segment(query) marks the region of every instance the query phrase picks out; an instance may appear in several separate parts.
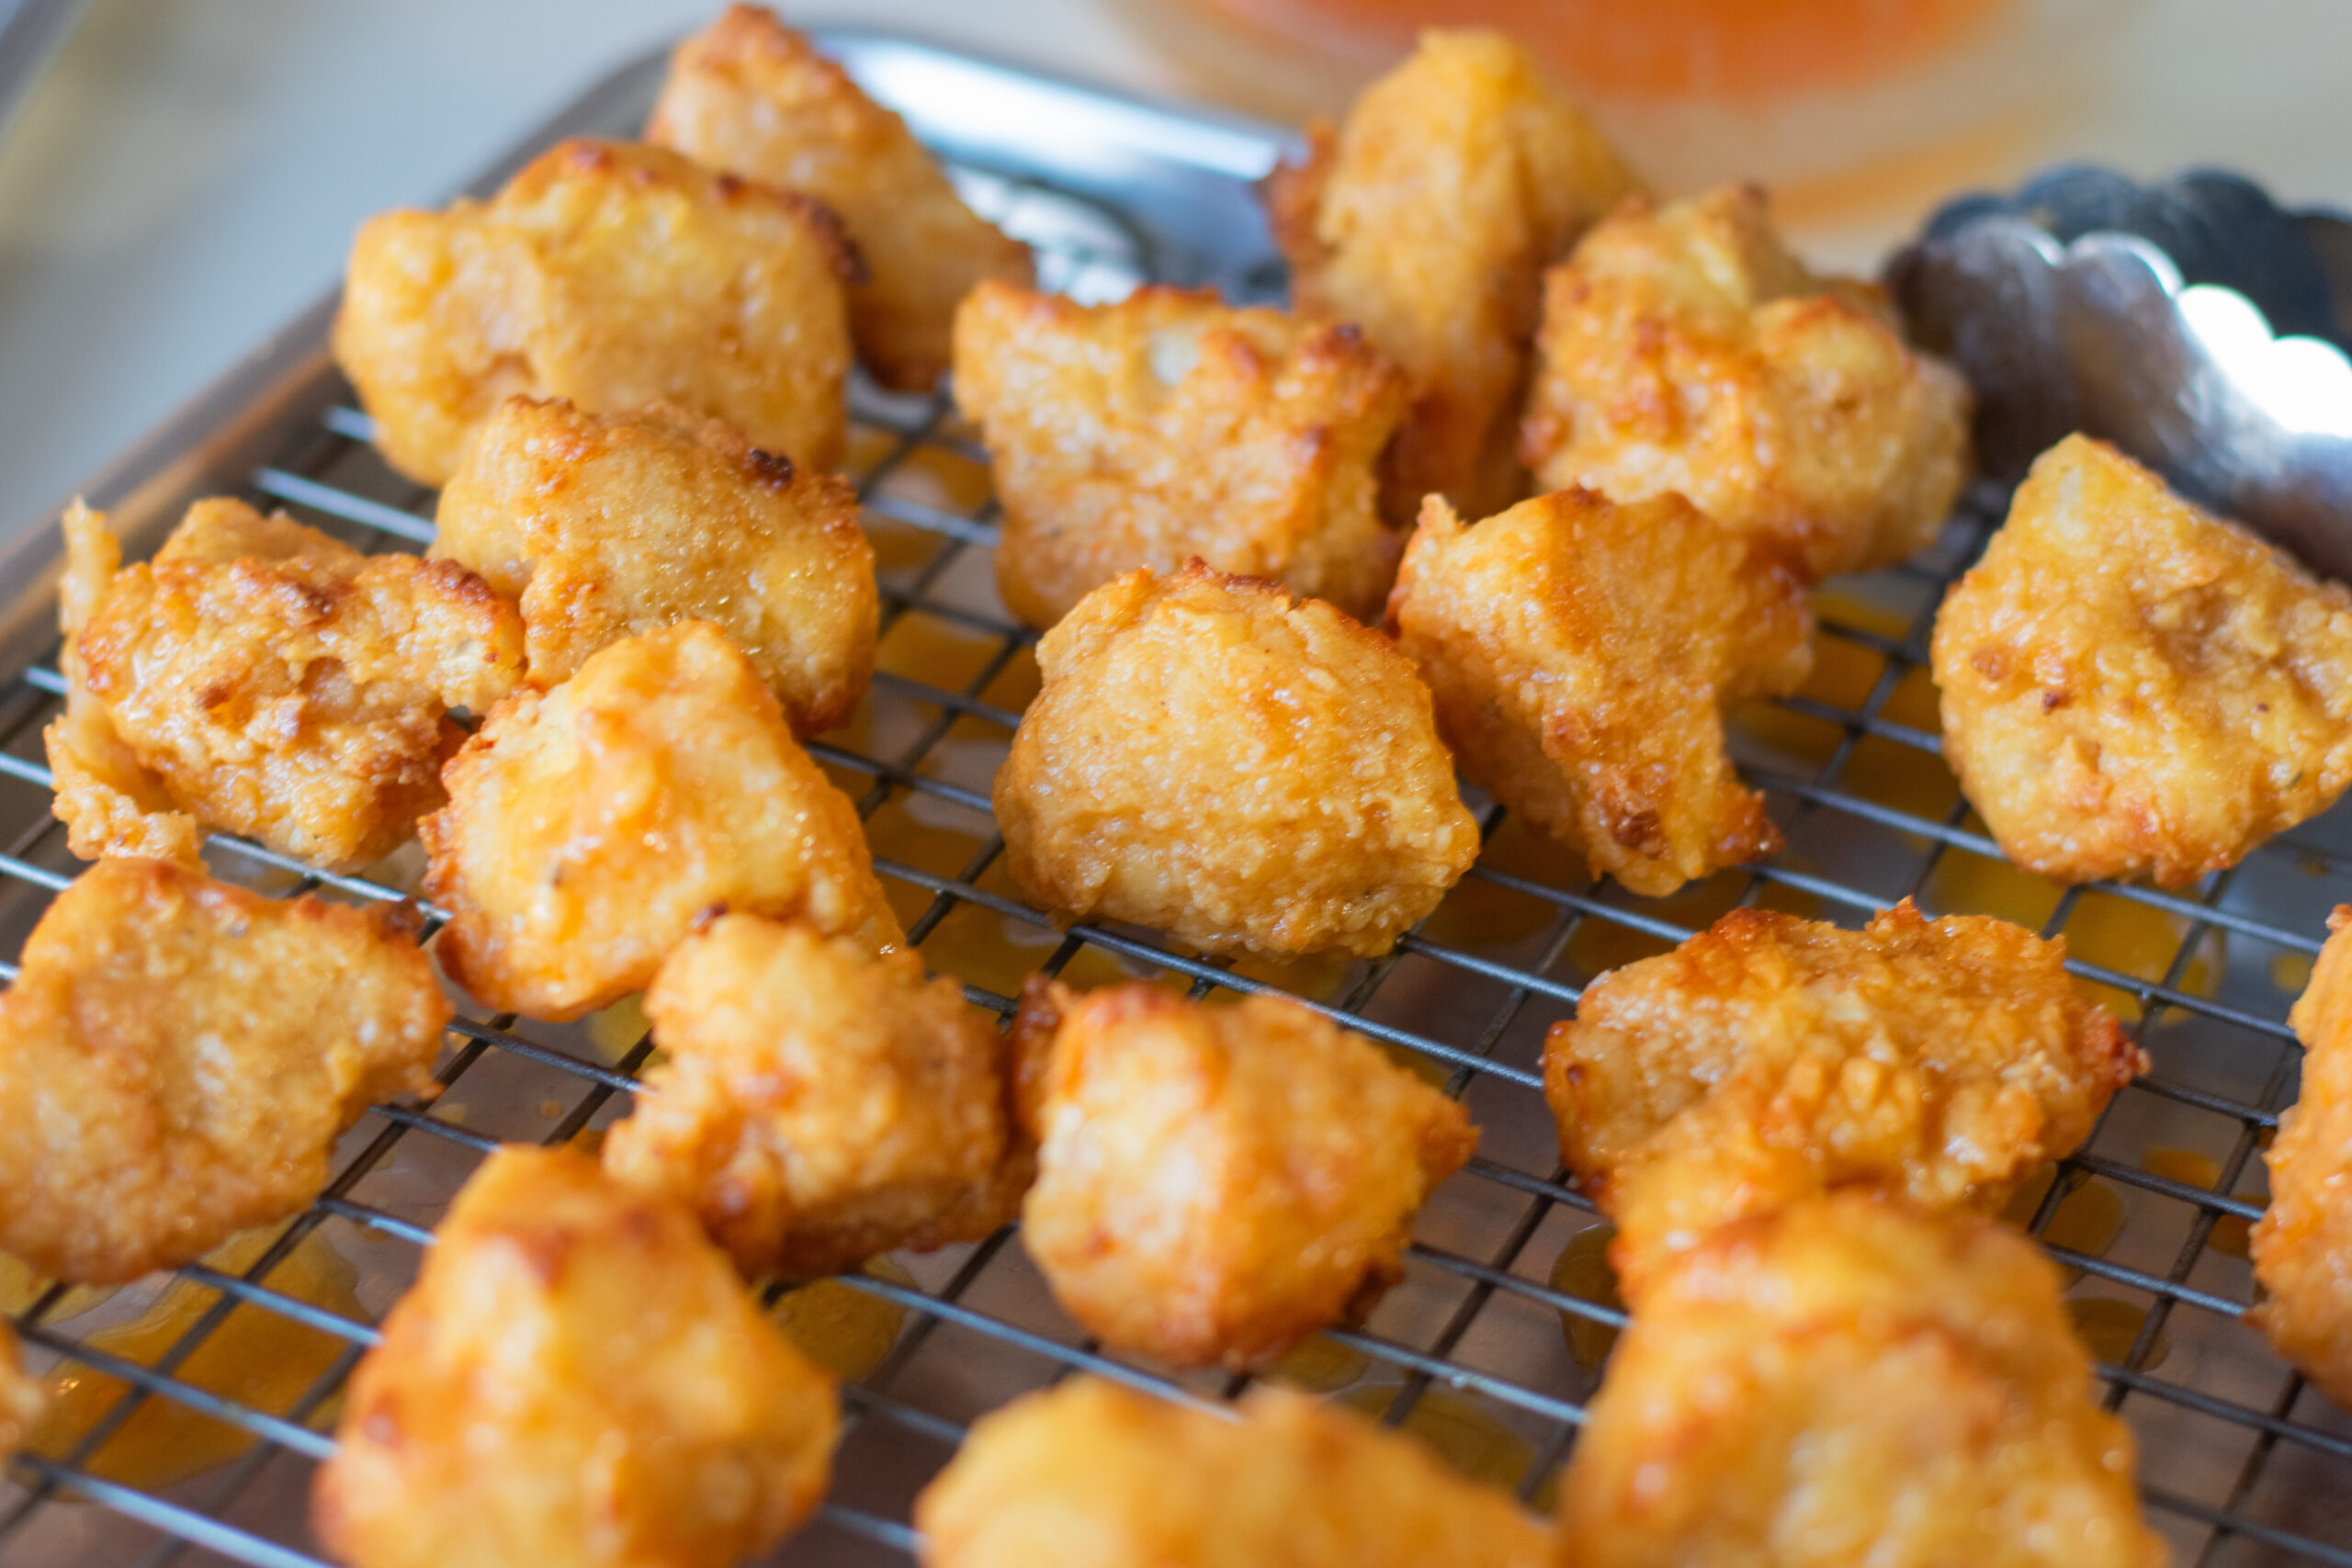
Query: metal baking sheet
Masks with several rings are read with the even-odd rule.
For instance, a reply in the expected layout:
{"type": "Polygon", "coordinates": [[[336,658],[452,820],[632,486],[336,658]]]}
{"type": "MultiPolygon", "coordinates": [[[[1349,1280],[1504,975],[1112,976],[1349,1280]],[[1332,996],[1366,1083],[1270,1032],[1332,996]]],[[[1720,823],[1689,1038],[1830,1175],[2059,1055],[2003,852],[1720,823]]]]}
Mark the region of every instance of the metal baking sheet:
{"type": "MultiPolygon", "coordinates": [[[[887,886],[926,960],[1000,1011],[1035,967],[1089,984],[1140,976],[1193,991],[1278,987],[1340,1014],[1464,1097],[1485,1133],[1479,1158],[1442,1190],[1419,1221],[1407,1280],[1358,1330],[1324,1335],[1279,1373],[1416,1431],[1457,1462],[1545,1506],[1618,1314],[1554,1263],[1595,1217],[1563,1180],[1536,1075],[1541,1037],[1596,973],[1669,946],[1736,905],[1761,904],[1853,924],[1905,895],[1933,912],[1984,910],[2069,938],[2074,970],[2126,1017],[2156,1070],[2118,1097],[2088,1147],[2021,1213],[2067,1269],[2109,1399],[2138,1430],[2150,1513],[2183,1563],[2352,1562],[2352,1420],[2307,1390],[2238,1318],[2254,1292],[2243,1236],[2264,1200],[2259,1150],[2295,1089],[2296,1049],[2282,1021],[2352,872],[2345,813],[2310,824],[2180,895],[2102,885],[2066,892],[2003,865],[1938,756],[1924,641],[1945,583],[1979,548],[2003,498],[1980,489],[1922,558],[1826,591],[1818,671],[1800,695],[1743,711],[1734,747],[1788,835],[1782,853],[1656,901],[1627,897],[1472,796],[1488,837],[1480,863],[1439,912],[1380,962],[1229,966],[1168,953],[1150,932],[1088,924],[1058,931],[1005,877],[988,786],[1035,680],[1032,643],[997,604],[987,558],[996,535],[983,453],[944,400],[888,397],[857,387],[852,461],[885,591],[879,674],[858,714],[813,750],[864,812],[887,886]]],[[[407,1281],[450,1197],[492,1140],[568,1140],[620,1116],[649,1044],[627,1007],[561,1029],[466,1013],[440,1065],[441,1098],[375,1111],[345,1139],[327,1194],[300,1221],[187,1269],[100,1298],[0,1278],[36,1362],[76,1382],[77,1438],[12,1463],[0,1485],[0,1565],[316,1562],[303,1505],[345,1374],[407,1281]]],[[[1048,285],[1102,299],[1154,277],[1278,298],[1283,281],[1249,186],[1284,150],[1284,133],[1206,111],[1147,104],[895,38],[832,31],[823,42],[949,159],[974,204],[1038,247],[1048,285]]],[[[849,1419],[826,1509],[775,1559],[792,1563],[904,1562],[910,1499],[977,1415],[1080,1368],[1168,1389],[1155,1370],[1106,1356],[1061,1315],[1010,1233],[833,1286],[832,1307],[888,1351],[845,1392],[849,1419]]],[[[143,555],[195,497],[223,492],[277,506],[369,549],[414,549],[430,537],[433,497],[389,472],[324,349],[325,299],[86,489],[143,555]]],[[[51,818],[39,730],[56,709],[53,522],[43,518],[0,558],[0,953],[10,954],[75,865],[51,818]]],[[[361,878],[320,878],[235,840],[209,846],[217,874],[274,891],[368,899],[408,894],[420,870],[413,846],[361,878]]],[[[562,134],[633,134],[663,69],[655,56],[619,71],[484,175],[481,191],[562,134]]]]}

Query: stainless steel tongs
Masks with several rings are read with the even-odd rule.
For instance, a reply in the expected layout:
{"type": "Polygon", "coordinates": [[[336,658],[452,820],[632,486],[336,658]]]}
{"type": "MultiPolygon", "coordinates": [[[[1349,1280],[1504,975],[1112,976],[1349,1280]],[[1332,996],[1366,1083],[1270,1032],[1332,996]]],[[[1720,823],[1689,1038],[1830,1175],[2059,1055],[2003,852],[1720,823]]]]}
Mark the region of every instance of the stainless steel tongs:
{"type": "Polygon", "coordinates": [[[2335,214],[2286,212],[2253,183],[2228,173],[2195,172],[2145,186],[2105,169],[2069,164],[2041,174],[2012,196],[1969,195],[1948,203],[1889,265],[1888,282],[1921,345],[1955,360],[1977,387],[1980,461],[1996,479],[2015,479],[2038,453],[2075,429],[2106,438],[2163,472],[2183,492],[2258,530],[2326,575],[2352,581],[2352,221],[2335,214]]]}

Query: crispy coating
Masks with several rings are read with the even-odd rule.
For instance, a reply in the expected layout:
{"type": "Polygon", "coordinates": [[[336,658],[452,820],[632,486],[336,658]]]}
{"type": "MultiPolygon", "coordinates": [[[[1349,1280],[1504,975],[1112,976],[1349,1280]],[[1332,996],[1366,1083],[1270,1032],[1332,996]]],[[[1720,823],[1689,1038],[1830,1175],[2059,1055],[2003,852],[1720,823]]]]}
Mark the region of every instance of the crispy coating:
{"type": "Polygon", "coordinates": [[[146,769],[89,687],[79,640],[120,569],[120,547],[105,517],[76,498],[61,520],[66,547],[59,585],[62,641],[59,657],[65,689],[63,713],[44,729],[43,740],[53,780],[52,813],[67,826],[69,848],[85,860],[114,854],[201,868],[202,829],[194,816],[179,808],[161,779],[146,769]]]}
{"type": "Polygon", "coordinates": [[[1280,585],[1214,572],[1195,561],[1170,577],[1137,570],[1099,589],[1038,643],[1043,688],[1024,715],[993,791],[1011,874],[1049,908],[1148,924],[1198,950],[1289,955],[1338,950],[1369,957],[1387,951],[1405,929],[1431,912],[1477,854],[1477,826],[1461,802],[1425,686],[1391,644],[1318,600],[1296,601],[1280,585]]]}
{"type": "Polygon", "coordinates": [[[1741,785],[1724,751],[1723,709],[1736,697],[1792,692],[1811,668],[1812,609],[1796,570],[1773,552],[1709,519],[1678,495],[1618,505],[1590,491],[1568,491],[1536,498],[1467,528],[1441,496],[1427,502],[1389,604],[1390,624],[1431,689],[1441,732],[1466,776],[1508,807],[1586,854],[1592,870],[1645,896],[1663,896],[1717,867],[1774,853],[1781,842],[1758,794],[1741,785]]]}
{"type": "Polygon", "coordinates": [[[469,1180],[436,1234],[415,1286],[384,1321],[382,1341],[354,1371],[339,1426],[339,1449],[315,1479],[313,1523],[329,1550],[351,1568],[723,1568],[770,1548],[812,1512],[828,1483],[839,1408],[832,1383],[791,1346],[682,1208],[629,1191],[571,1150],[507,1147],[492,1154],[469,1180]]]}
{"type": "Polygon", "coordinates": [[[276,851],[325,868],[352,871],[379,860],[410,838],[416,818],[442,805],[438,769],[464,738],[447,710],[485,711],[523,676],[523,626],[513,606],[462,566],[398,555],[370,557],[283,516],[266,517],[234,499],[196,502],[152,562],[118,570],[120,552],[101,514],[78,506],[65,517],[68,556],[62,615],[70,637],[68,713],[47,734],[71,847],[85,858],[125,853],[195,865],[198,824],[245,833],[276,851]]]}
{"type": "Polygon", "coordinates": [[[1194,556],[1221,570],[1277,580],[1368,620],[1375,615],[1394,574],[1398,543],[1377,513],[1374,468],[1406,404],[1404,381],[1352,329],[1267,310],[1225,307],[1213,292],[1148,286],[1118,304],[1091,306],[991,282],[970,295],[956,316],[956,389],[960,407],[983,426],[1005,522],[995,558],[1000,596],[1017,616],[1048,628],[1094,589],[1138,565],[1169,573],[1194,556]]]}
{"type": "Polygon", "coordinates": [[[2267,1296],[2248,1314],[2280,1354],[2336,1404],[2352,1409],[2352,907],[2338,907],[2329,919],[2330,931],[2307,986],[2290,1020],[2304,1048],[2298,1103],[2284,1114],[2267,1158],[2271,1196],[2268,1207],[2250,1235],[2256,1276],[2267,1296]]]}
{"type": "Polygon", "coordinates": [[[1564,1159],[1619,1225],[1614,1257],[1631,1301],[1662,1255],[1690,1247],[1713,1226],[1837,1187],[1893,1190],[1928,1211],[1996,1211],[2021,1180],[2081,1144],[2114,1091],[2147,1065],[2109,1012],[2083,998],[2062,968],[2065,945],[1992,917],[1955,916],[1929,922],[1906,899],[1857,932],[1765,909],[1737,909],[1674,951],[1609,973],[1586,990],[1575,1019],[1553,1025],[1545,1044],[1545,1092],[1559,1124],[1564,1159]]]}
{"type": "Polygon", "coordinates": [[[1931,1217],[1849,1192],[1730,1224],[1679,1261],[1642,1303],[1616,1348],[1564,1479],[1559,1568],[2161,1568],[2166,1550],[2139,1512],[2131,1430],[2092,1399],[2090,1359],[2070,1328],[2055,1269],[2021,1237],[1976,1216],[1931,1217]]]}
{"type": "Polygon", "coordinates": [[[1024,1117],[1038,1145],[1037,1176],[1023,1205],[1022,1239],[1066,1312],[1113,1348],[1148,1354],[1170,1366],[1261,1367],[1330,1323],[1359,1320],[1399,1278],[1413,1216],[1431,1191],[1471,1156],[1478,1137],[1464,1110],[1363,1041],[1290,999],[1253,995],[1232,1006],[1204,1007],[1138,984],[1079,995],[1033,979],[1015,1023],[1024,1117]]]}
{"type": "Polygon", "coordinates": [[[451,804],[418,826],[428,857],[426,897],[453,911],[435,950],[449,976],[492,1008],[561,1021],[608,1005],[650,984],[664,955],[713,908],[807,920],[826,934],[857,933],[877,946],[899,940],[854,807],[793,739],[781,707],[748,659],[708,622],[692,621],[613,644],[589,658],[571,680],[544,694],[526,688],[498,706],[444,771],[451,804]]]}
{"type": "Polygon", "coordinates": [[[1034,1166],[1033,1151],[1017,1131],[1012,1107],[1012,1076],[1005,1036],[944,976],[926,982],[917,955],[902,949],[878,956],[854,942],[754,916],[728,915],[681,942],[664,962],[643,1004],[667,1063],[651,1069],[633,1115],[612,1127],[603,1151],[606,1169],[627,1184],[685,1202],[747,1275],[797,1278],[849,1270],[881,1252],[981,1239],[1012,1218],[1034,1166]]]}
{"type": "Polygon", "coordinates": [[[40,1418],[45,1402],[40,1382],[26,1371],[16,1333],[5,1319],[0,1319],[0,1463],[17,1452],[40,1418]]]}
{"type": "Polygon", "coordinates": [[[869,276],[848,289],[849,322],[859,356],[881,385],[903,390],[928,390],[949,364],[951,321],[958,299],[985,278],[1026,286],[1033,273],[1028,249],[982,220],[965,205],[934,158],[915,140],[899,117],[874,102],[836,65],[765,8],[736,4],[707,29],[679,45],[645,133],[647,140],[768,185],[815,196],[839,213],[865,259],[869,276]]]}
{"type": "Polygon", "coordinates": [[[299,1213],[322,1188],[333,1142],[371,1104],[424,1087],[451,1009],[415,939],[414,919],[390,905],[360,909],[311,897],[270,900],[168,863],[110,858],[89,868],[52,903],[25,943],[19,977],[0,1001],[0,1247],[51,1279],[109,1285],[195,1259],[235,1233],[299,1213]]]}
{"type": "Polygon", "coordinates": [[[1679,491],[1718,520],[1790,547],[1815,577],[1891,564],[1927,546],[1946,516],[1969,472],[1970,392],[1960,375],[1939,360],[1907,351],[1882,293],[1859,281],[1812,275],[1773,233],[1761,191],[1729,187],[1661,208],[1638,198],[1592,231],[1567,262],[1547,275],[1537,370],[1523,432],[1521,455],[1548,490],[1581,485],[1625,501],[1679,491]]]}
{"type": "Polygon", "coordinates": [[[1426,492],[1443,492],[1472,516],[1498,513],[1527,493],[1515,446],[1545,266],[1566,254],[1581,234],[1638,186],[1604,137],[1547,82],[1528,51],[1498,32],[1470,29],[1425,31],[1413,56],[1363,90],[1336,135],[1327,123],[1310,127],[1307,161],[1278,169],[1265,183],[1270,221],[1292,270],[1295,302],[1304,311],[1353,322],[1408,376],[1413,401],[1383,470],[1383,512],[1397,525],[1410,525],[1426,492]]]}
{"type": "Polygon", "coordinates": [[[1084,1375],[1019,1400],[976,1423],[956,1458],[915,1502],[923,1568],[1416,1568],[1476,1564],[1483,1568],[1545,1568],[1550,1555],[1544,1529],[1500,1490],[1456,1475],[1419,1443],[1347,1410],[1264,1384],[1251,1387],[1232,1421],[1084,1375]]]}
{"type": "Polygon", "coordinates": [[[2064,882],[2148,875],[2172,886],[2233,864],[2262,840],[2325,809],[2352,784],[2352,592],[2317,579],[2247,532],[2170,495],[2157,477],[2104,444],[2075,435],[2039,457],[1979,564],[1950,590],[1937,618],[1931,652],[1948,761],[2007,857],[2028,869],[2064,882]]]}
{"type": "Polygon", "coordinates": [[[872,673],[878,607],[872,551],[858,524],[855,492],[847,482],[754,447],[732,426],[668,403],[613,415],[588,414],[565,401],[511,398],[492,415],[439,498],[435,554],[459,561],[520,604],[532,680],[545,688],[568,679],[590,655],[615,641],[693,618],[714,622],[748,655],[778,696],[797,734],[809,736],[838,725],[856,705],[872,673]]]}
{"type": "Polygon", "coordinates": [[[758,446],[823,471],[838,464],[845,439],[844,380],[851,358],[842,285],[859,267],[831,210],[812,198],[707,170],[673,151],[641,144],[574,140],[542,153],[488,202],[459,200],[444,212],[396,211],[368,220],[356,238],[333,342],[335,357],[379,425],[378,448],[395,468],[422,484],[439,485],[456,471],[469,440],[510,394],[562,397],[593,412],[619,412],[666,400],[729,421],[758,446]]]}

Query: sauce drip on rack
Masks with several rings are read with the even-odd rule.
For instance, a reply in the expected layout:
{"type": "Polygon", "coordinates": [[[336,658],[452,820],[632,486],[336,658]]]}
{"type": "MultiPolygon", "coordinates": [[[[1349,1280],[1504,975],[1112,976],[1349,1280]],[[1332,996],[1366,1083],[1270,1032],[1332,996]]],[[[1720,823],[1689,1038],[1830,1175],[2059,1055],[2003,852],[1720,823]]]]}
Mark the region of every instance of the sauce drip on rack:
{"type": "MultiPolygon", "coordinates": [[[[174,1372],[175,1380],[257,1411],[287,1416],[352,1346],[350,1341],[250,1303],[239,1303],[174,1372]]],[[[82,1465],[102,1479],[146,1490],[169,1486],[229,1462],[254,1446],[254,1435],[152,1393],[82,1465]]],[[[62,1459],[107,1417],[131,1385],[67,1358],[49,1378],[50,1403],[28,1446],[45,1456],[62,1459]]],[[[219,1292],[179,1278],[137,1317],[87,1335],[85,1344],[121,1359],[152,1367],[220,1301],[219,1292]]],[[[370,1320],[355,1293],[357,1271],[314,1229],[261,1281],[269,1289],[356,1323],[370,1320]]],[[[240,1273],[266,1250],[277,1233],[266,1230],[242,1235],[210,1255],[207,1261],[222,1272],[240,1273]]],[[[322,1427],[334,1415],[332,1398],[307,1414],[307,1424],[322,1427]]]]}
{"type": "MultiPolygon", "coordinates": [[[[2145,1307],[2109,1297],[2072,1298],[2065,1303],[2075,1330],[2096,1359],[2110,1364],[2124,1365],[2149,1314],[2145,1307]]],[[[2171,1348],[2167,1337],[2159,1328],[2137,1370],[2153,1371],[2167,1359],[2171,1348]]]]}
{"type": "Polygon", "coordinates": [[[1294,1348],[1276,1364],[1270,1374],[1273,1379],[1319,1393],[1333,1393],[1357,1381],[1369,1370],[1370,1359],[1364,1352],[1318,1333],[1294,1348]]]}
{"type": "MultiPolygon", "coordinates": [[[[2069,1173],[2069,1188],[2040,1235],[2044,1244],[2090,1257],[2102,1257],[2120,1235],[2126,1216],[2122,1200],[2111,1184],[2078,1170],[2069,1173]]],[[[2003,1212],[2002,1218],[2019,1228],[2029,1227],[2056,1178],[2055,1168],[2046,1168],[2017,1190],[2003,1212]]],[[[2080,1269],[2061,1265],[2070,1283],[2083,1277],[2080,1269]]]]}
{"type": "MultiPolygon", "coordinates": [[[[1604,1222],[1578,1231],[1564,1245],[1550,1271],[1548,1281],[1555,1290],[1582,1300],[1623,1311],[1624,1307],[1607,1250],[1617,1235],[1614,1226],[1604,1222]]],[[[1606,1359],[1621,1331],[1615,1326],[1578,1314],[1563,1311],[1559,1314],[1564,1336],[1577,1365],[1588,1371],[1597,1371],[1606,1359]]]]}
{"type": "MultiPolygon", "coordinates": [[[[2193,1149],[2165,1146],[2148,1149],[2140,1161],[2143,1168],[2154,1175],[2195,1188],[2213,1190],[2220,1179],[2221,1164],[2211,1156],[2193,1149]]],[[[2241,1259],[2249,1258],[2251,1221],[2241,1215],[2225,1213],[2216,1216],[2206,1244],[2209,1251],[2241,1259]]],[[[2259,1204],[2265,1201],[2262,1192],[2242,1190],[2233,1195],[2259,1204]]]]}
{"type": "MultiPolygon", "coordinates": [[[[842,1382],[854,1382],[867,1376],[884,1360],[897,1341],[908,1312],[904,1306],[831,1278],[814,1280],[785,1292],[770,1314],[797,1348],[813,1362],[842,1382]]],[[[904,1267],[887,1258],[876,1258],[864,1265],[864,1273],[904,1287],[914,1288],[917,1280],[904,1267]]]]}
{"type": "MultiPolygon", "coordinates": [[[[1398,1428],[1423,1441],[1453,1470],[1467,1477],[1508,1489],[1520,1485],[1535,1457],[1532,1443],[1495,1416],[1483,1403],[1432,1385],[1424,1389],[1398,1428]]],[[[1354,1387],[1339,1395],[1337,1402],[1377,1419],[1383,1418],[1402,1390],[1401,1383],[1383,1382],[1354,1387]]]]}

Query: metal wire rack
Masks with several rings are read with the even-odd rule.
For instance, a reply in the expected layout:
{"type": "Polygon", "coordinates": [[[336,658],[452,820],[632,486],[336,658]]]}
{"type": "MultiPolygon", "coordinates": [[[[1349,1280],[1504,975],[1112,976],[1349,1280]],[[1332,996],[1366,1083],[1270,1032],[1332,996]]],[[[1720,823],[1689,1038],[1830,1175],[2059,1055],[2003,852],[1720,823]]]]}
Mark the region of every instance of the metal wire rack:
{"type": "MultiPolygon", "coordinates": [[[[1482,860],[1442,908],[1382,961],[1276,968],[1177,956],[1146,932],[1091,924],[1059,931],[1005,878],[986,792],[1035,681],[1032,636],[1008,624],[990,588],[985,457],[944,401],[857,390],[853,468],[882,568],[885,626],[872,696],[813,751],[857,801],[910,940],[980,1004],[1006,1012],[1024,971],[1295,994],[1407,1056],[1472,1107],[1483,1149],[1422,1213],[1404,1282],[1359,1330],[1331,1330],[1280,1373],[1422,1433],[1459,1463],[1543,1502],[1572,1442],[1620,1313],[1589,1275],[1553,1267],[1597,1221],[1560,1172],[1536,1066],[1542,1036],[1596,973],[1670,945],[1735,906],[1760,903],[1853,924],[1905,895],[1933,912],[1983,909],[2070,937],[2073,971],[2126,1016],[2156,1068],[2117,1098],[2087,1145],[2019,1215],[2071,1273],[2077,1320],[2099,1354],[2106,1399],[2137,1428],[2150,1512],[2181,1563],[2352,1562],[2352,1418],[2309,1392],[2238,1319],[2253,1291],[2243,1238],[2263,1204],[2260,1151],[2293,1091],[2297,1052],[2283,1020],[2336,899],[2352,897],[2339,813],[2182,895],[2107,885],[2064,891],[2005,867],[1939,761],[1922,650],[1944,584],[1979,548],[2002,498],[1974,494],[1928,556],[1825,596],[1820,665],[1804,693],[1744,715],[1734,743],[1788,834],[1784,852],[1657,902],[1600,885],[1487,807],[1482,860]]],[[[290,1226],[116,1300],[0,1279],[35,1361],[84,1383],[73,1430],[15,1461],[0,1489],[0,1566],[55,1562],[315,1564],[301,1506],[343,1383],[466,1172],[499,1139],[573,1140],[620,1115],[650,1045],[623,1010],[562,1030],[469,1013],[453,1029],[433,1102],[381,1106],[347,1137],[325,1193],[290,1226]]],[[[1220,1378],[1173,1380],[1103,1352],[1060,1315],[1009,1233],[849,1280],[889,1347],[850,1388],[833,1496],[780,1562],[903,1562],[910,1497],[981,1411],[1080,1369],[1183,1398],[1232,1392],[1220,1378]]],[[[1274,284],[1261,239],[1188,254],[1168,244],[1143,196],[1041,132],[1021,158],[998,141],[958,172],[976,202],[1040,248],[1049,286],[1107,298],[1148,276],[1211,277],[1241,293],[1274,284]]],[[[262,438],[240,437],[242,491],[370,548],[413,548],[431,537],[430,496],[391,475],[367,446],[371,426],[314,361],[297,378],[315,394],[264,409],[262,438]]],[[[0,951],[10,953],[75,867],[51,817],[39,732],[59,703],[53,649],[0,682],[0,951]]],[[[878,93],[963,71],[991,92],[1132,107],[911,46],[837,39],[878,93]]],[[[367,877],[324,877],[225,837],[209,847],[217,874],[276,891],[379,900],[408,896],[414,866],[397,858],[367,877]]],[[[655,64],[639,64],[554,130],[633,127],[655,64]]],[[[1170,126],[1249,158],[1233,123],[1150,110],[1170,126]]],[[[1244,169],[1210,171],[1239,202],[1244,169]]],[[[920,130],[967,149],[907,101],[920,130]]]]}

